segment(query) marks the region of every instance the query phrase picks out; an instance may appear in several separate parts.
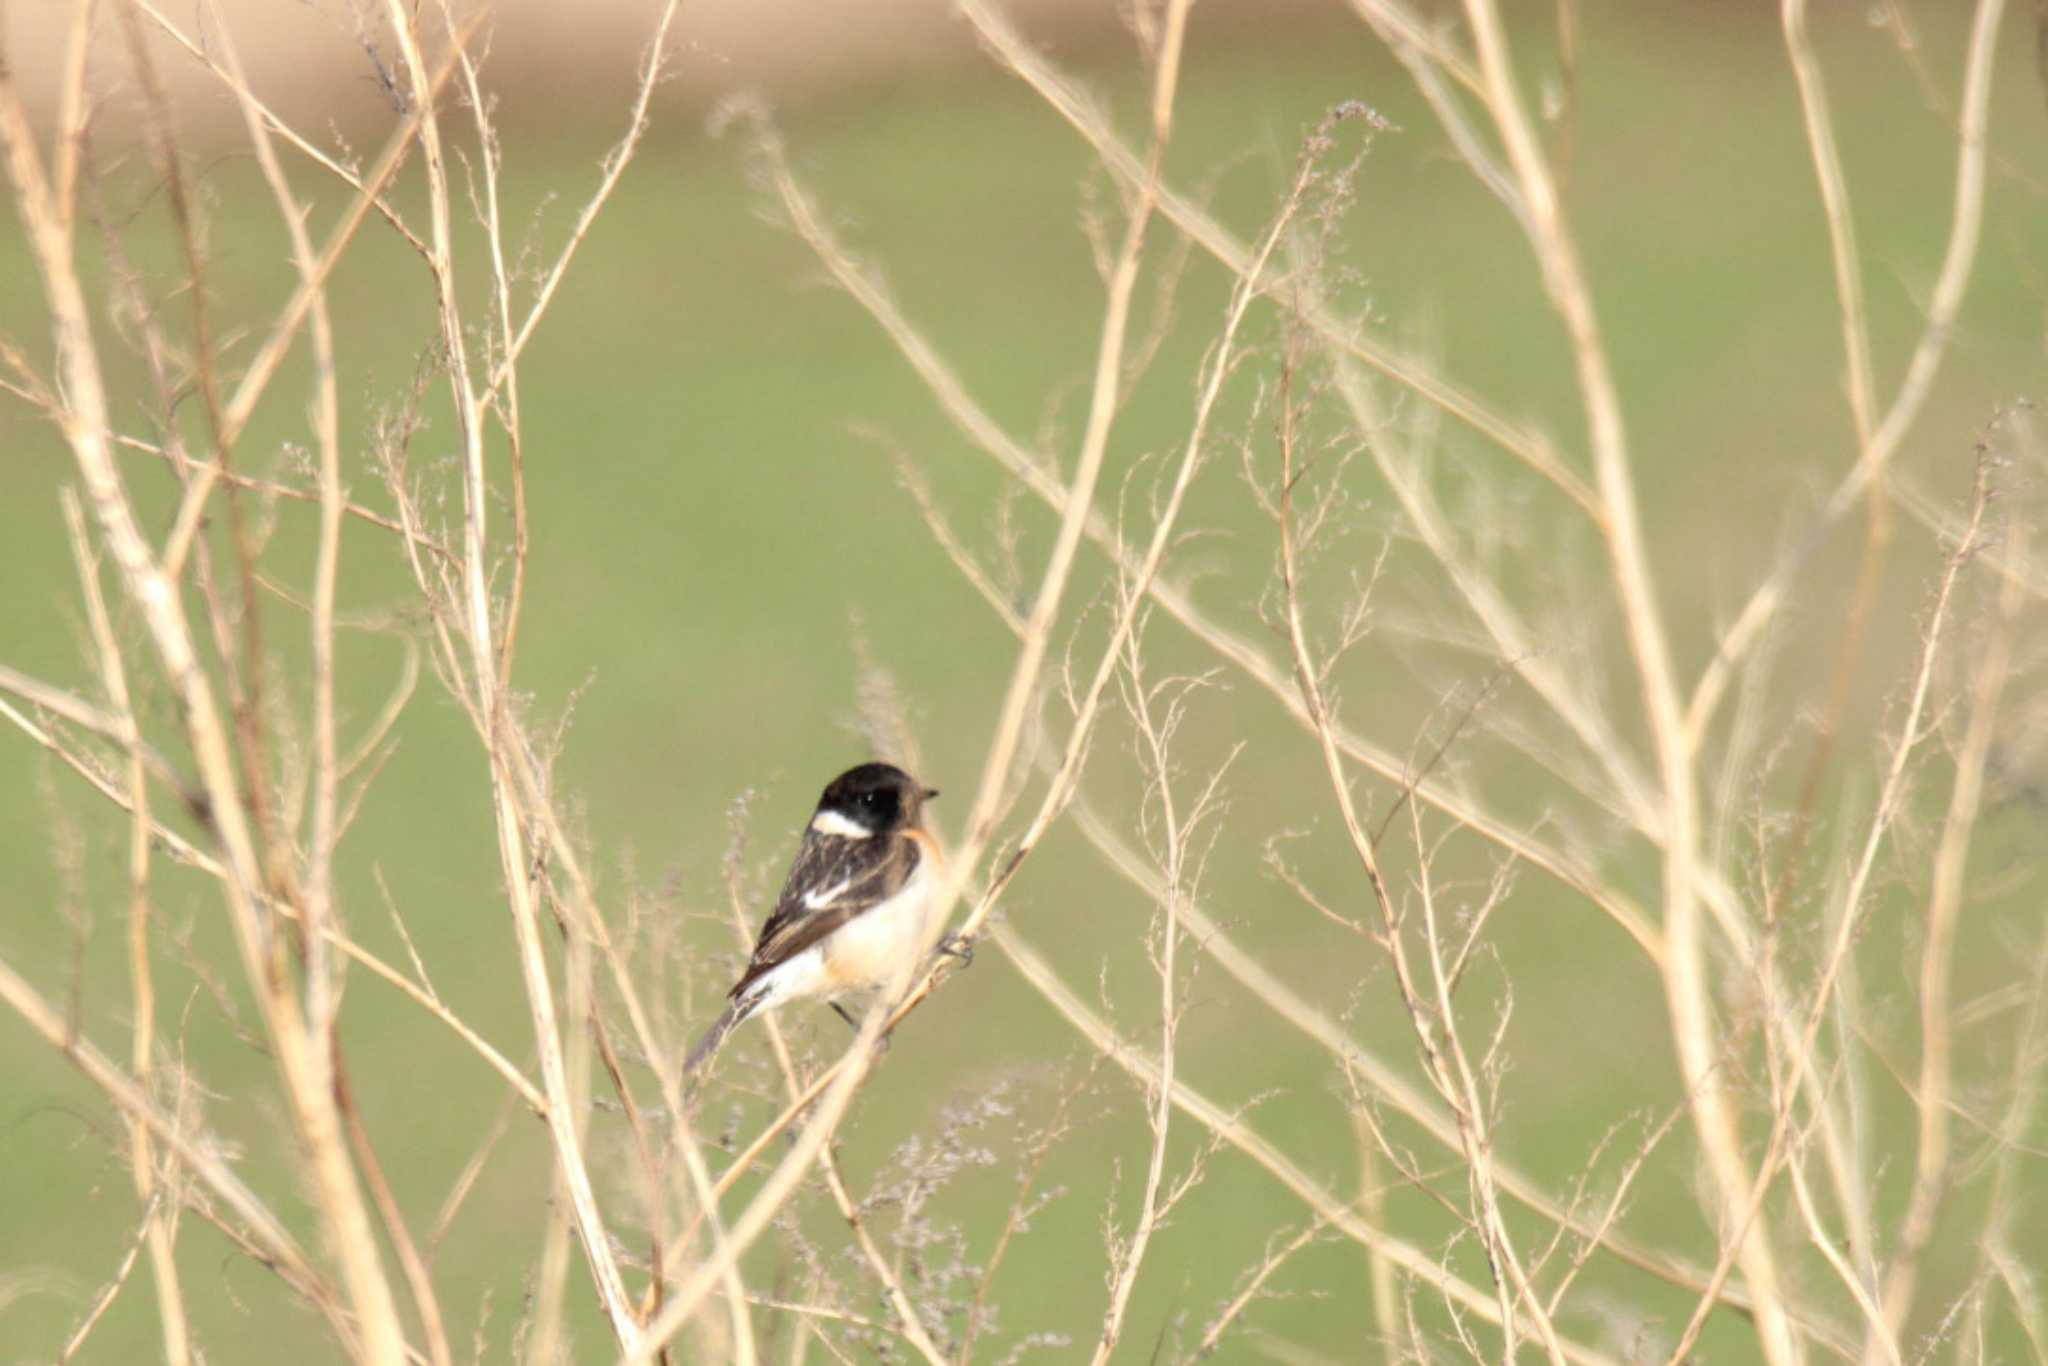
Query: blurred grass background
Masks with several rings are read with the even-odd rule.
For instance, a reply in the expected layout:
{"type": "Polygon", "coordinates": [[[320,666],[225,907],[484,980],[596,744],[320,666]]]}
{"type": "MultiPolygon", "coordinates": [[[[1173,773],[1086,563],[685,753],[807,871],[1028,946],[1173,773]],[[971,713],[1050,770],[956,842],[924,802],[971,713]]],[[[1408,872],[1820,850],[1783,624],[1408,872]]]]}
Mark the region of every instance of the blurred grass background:
{"type": "MultiPolygon", "coordinates": [[[[537,718],[570,714],[556,781],[580,812],[611,903],[644,888],[662,915],[687,911],[694,954],[729,955],[720,876],[732,802],[751,791],[749,868],[769,893],[821,782],[865,753],[854,700],[865,651],[912,701],[928,781],[966,798],[1009,664],[1008,636],[940,554],[894,475],[893,448],[925,469],[957,526],[984,545],[999,514],[995,471],[945,424],[893,350],[791,235],[765,222],[738,143],[707,135],[704,90],[671,97],[521,368],[533,547],[517,676],[537,718]]],[[[1717,622],[1851,449],[1827,245],[1789,73],[1768,6],[1587,4],[1569,136],[1568,190],[1628,411],[1647,516],[1684,669],[1697,670],[1717,622]]],[[[829,86],[774,88],[801,173],[989,408],[1013,431],[1070,453],[1084,411],[1101,297],[1080,215],[1111,197],[1080,141],[1022,87],[973,62],[829,86]]],[[[1339,101],[1363,100],[1397,125],[1370,145],[1338,246],[1357,300],[1480,392],[1578,447],[1570,362],[1510,223],[1447,152],[1403,74],[1349,18],[1291,13],[1279,23],[1198,6],[1170,174],[1246,236],[1271,212],[1306,130],[1339,101]]],[[[464,719],[427,678],[344,851],[344,911],[365,943],[403,959],[378,884],[387,885],[443,995],[515,1060],[529,1051],[478,750],[464,719]]],[[[1498,923],[1502,961],[1519,965],[1504,1150],[1561,1187],[1614,1120],[1674,1104],[1663,1004],[1652,975],[1612,928],[1531,875],[1498,923]]],[[[844,1134],[855,1186],[885,1178],[901,1142],[1005,1087],[971,1140],[991,1153],[939,1196],[933,1218],[966,1228],[978,1258],[1010,1197],[1015,1154],[1087,1051],[992,952],[905,1027],[844,1134]]],[[[115,1127],[58,1057],[0,1024],[0,1360],[47,1360],[128,1245],[136,1216],[115,1127]]],[[[1265,839],[1291,829],[1290,858],[1322,886],[1348,885],[1308,741],[1243,685],[1200,703],[1184,761],[1199,773],[1249,739],[1203,899],[1239,936],[1397,1058],[1411,1047],[1376,960],[1304,911],[1259,866],[1265,839]]],[[[1895,383],[1945,234],[1954,140],[1889,37],[1844,6],[1819,25],[1870,280],[1880,376],[1895,383]]],[[[12,730],[0,742],[0,860],[11,893],[0,954],[45,982],[79,982],[83,1020],[105,1046],[125,1024],[120,824],[12,730]]],[[[1998,404],[2041,388],[2043,101],[2021,25],[2009,25],[1992,129],[2004,158],[1962,331],[1905,459],[1944,489],[1967,482],[1971,441],[1998,404]]],[[[989,1358],[1028,1332],[1093,1335],[1102,1308],[1104,1207],[1130,1209],[1145,1151],[1136,1092],[1105,1070],[1043,1175],[1062,1190],[1004,1264],[989,1358]]],[[[363,1109],[407,1208],[427,1219],[503,1098],[492,1077],[383,986],[357,973],[342,1021],[363,1109]]],[[[1340,1079],[1214,969],[1200,971],[1183,1044],[1185,1069],[1339,1191],[1360,1181],[1340,1079]]],[[[96,695],[54,496],[75,472],[54,435],[12,403],[0,409],[11,495],[0,503],[0,562],[12,587],[0,657],[96,695]]],[[[1280,1188],[1227,1152],[1155,1248],[1123,1355],[1193,1339],[1274,1230],[1301,1222],[1280,1188]]],[[[505,1360],[541,1223],[545,1135],[519,1116],[436,1260],[454,1338],[505,1360]]],[[[1151,912],[1062,834],[1019,882],[1007,914],[1134,1033],[1155,1028],[1139,935],[1151,912]]],[[[343,266],[333,295],[351,447],[409,385],[436,335],[418,262],[373,223],[343,266]]],[[[214,1363],[327,1359],[322,1326],[194,1220],[180,1242],[199,1339],[214,1363]]],[[[1325,1242],[1290,1262],[1225,1359],[1368,1360],[1365,1263],[1355,1246],[1325,1242]]],[[[622,111],[505,89],[507,216],[559,241],[622,111]]],[[[1199,256],[1188,264],[1162,351],[1117,426],[1106,487],[1176,446],[1228,281],[1199,256]]],[[[260,324],[291,279],[282,241],[246,154],[204,161],[221,317],[260,324]]],[[[1272,544],[1228,452],[1203,477],[1181,566],[1214,575],[1217,616],[1252,629],[1272,544]]],[[[225,1095],[269,1069],[167,948],[162,1017],[225,1095]]],[[[1453,664],[1426,657],[1344,678],[1347,714],[1404,748],[1453,664]]],[[[1874,720],[1911,645],[1930,546],[1908,530],[1858,706],[1874,720]]],[[[1630,1328],[1674,1334],[1690,1300],[1602,1264],[1593,1281],[1613,1317],[1583,1334],[1626,1350],[1630,1328]]],[[[352,522],[344,542],[344,607],[374,614],[410,592],[393,538],[352,522]]],[[[1641,1190],[1628,1226],[1700,1257],[1712,1250],[1677,1160],[1641,1190]]],[[[212,887],[158,862],[160,911],[205,960],[230,961],[212,887]]],[[[343,705],[361,725],[398,676],[401,642],[376,632],[347,641],[343,705]]],[[[146,1273],[137,1273],[85,1359],[147,1360],[156,1338],[146,1273]]],[[[39,294],[25,249],[0,245],[0,332],[42,355],[39,294]]],[[[1130,116],[1143,95],[1127,44],[1044,36],[1130,116]]],[[[252,1179],[276,1191],[283,1112],[209,1105],[211,1122],[249,1145],[252,1179]]],[[[303,436],[301,359],[241,446],[253,464],[303,436]]],[[[1919,57],[1953,95],[1963,16],[1922,5],[1919,57]]],[[[686,980],[644,980],[686,1027],[709,1017],[726,958],[686,980]]],[[[312,516],[286,504],[274,564],[305,583],[312,516]]],[[[603,1115],[596,1135],[601,1195],[630,1187],[628,1145],[603,1115]]],[[[1584,537],[1552,515],[1529,526],[1532,561],[1590,554],[1584,537]]],[[[1556,70],[1544,6],[1525,10],[1523,56],[1532,86],[1556,70]]],[[[139,159],[113,168],[108,215],[153,212],[139,159]]],[[[572,1290],[579,1360],[609,1359],[594,1303],[572,1290]]],[[[1855,550],[1850,533],[1812,571],[1823,613],[1855,550]]],[[[274,599],[266,616],[290,675],[304,620],[274,599]]],[[[163,527],[171,481],[137,457],[130,473],[163,527]]],[[[341,200],[302,165],[292,175],[323,225],[341,200]]],[[[1739,1326],[1706,1337],[1701,1360],[1747,1360],[1739,1326]]],[[[414,447],[431,464],[454,440],[444,412],[414,447]]],[[[360,502],[389,505],[365,462],[345,475],[360,502]]],[[[1820,631],[1786,666],[1801,678],[1833,645],[1820,631]]],[[[1445,463],[1493,458],[1452,430],[1445,463]]],[[[1047,522],[1020,508],[1027,567],[1047,522]]],[[[1161,660],[1201,663],[1161,625],[1161,660]]],[[[1971,962],[1966,980],[1999,982],[2008,964],[1971,962]]],[[[1607,606],[1588,602],[1592,635],[1615,635],[1607,606]]],[[[2023,849],[2038,815],[1995,832],[2023,849]]],[[[836,1045],[830,1016],[795,1025],[836,1045]]],[[[1334,604],[1349,568],[1323,565],[1334,604]]]]}

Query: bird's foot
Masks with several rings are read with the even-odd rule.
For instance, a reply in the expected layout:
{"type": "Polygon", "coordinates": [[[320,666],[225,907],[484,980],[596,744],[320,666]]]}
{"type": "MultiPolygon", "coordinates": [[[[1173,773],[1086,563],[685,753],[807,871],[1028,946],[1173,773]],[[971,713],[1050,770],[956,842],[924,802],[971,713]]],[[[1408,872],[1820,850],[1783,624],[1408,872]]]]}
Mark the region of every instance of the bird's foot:
{"type": "Polygon", "coordinates": [[[974,957],[974,941],[971,936],[964,934],[948,934],[941,939],[937,948],[939,955],[956,959],[963,967],[970,966],[974,957]]]}

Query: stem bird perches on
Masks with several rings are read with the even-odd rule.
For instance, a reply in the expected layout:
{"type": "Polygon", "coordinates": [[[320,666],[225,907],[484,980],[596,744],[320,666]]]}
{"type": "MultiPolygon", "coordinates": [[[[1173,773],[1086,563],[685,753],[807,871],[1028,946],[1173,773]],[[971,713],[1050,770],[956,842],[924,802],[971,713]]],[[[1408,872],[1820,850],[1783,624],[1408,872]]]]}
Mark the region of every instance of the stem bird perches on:
{"type": "MultiPolygon", "coordinates": [[[[1157,174],[1170,137],[1189,0],[1168,0],[1164,39],[1155,58],[1152,104],[1153,175],[1126,206],[1126,226],[1109,275],[1088,416],[1053,547],[1049,552],[995,724],[960,847],[953,851],[934,894],[933,924],[941,928],[992,841],[1004,809],[1028,713],[1040,686],[1040,673],[1088,519],[1120,400],[1127,330],[1146,237],[1157,202],[1157,174]]],[[[934,988],[937,968],[904,985],[893,1012],[887,999],[869,1011],[848,1052],[771,1129],[781,1129],[814,1094],[819,1107],[795,1145],[731,1229],[727,1245],[690,1277],[649,1327],[647,1344],[622,1359],[637,1366],[687,1319],[715,1277],[760,1234],[791,1194],[844,1114],[869,1066],[875,1041],[934,988]]],[[[970,943],[993,906],[984,896],[955,933],[970,943]]]]}

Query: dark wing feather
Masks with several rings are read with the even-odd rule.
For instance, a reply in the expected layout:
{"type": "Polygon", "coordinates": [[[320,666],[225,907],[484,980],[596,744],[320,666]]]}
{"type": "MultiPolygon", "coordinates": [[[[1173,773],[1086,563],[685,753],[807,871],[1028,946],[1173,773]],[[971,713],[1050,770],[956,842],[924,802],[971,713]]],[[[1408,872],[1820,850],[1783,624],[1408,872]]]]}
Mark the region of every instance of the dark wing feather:
{"type": "Polygon", "coordinates": [[[738,1000],[761,976],[798,955],[861,914],[893,896],[916,868],[921,855],[917,842],[907,838],[850,838],[826,835],[807,829],[775,908],[763,927],[747,968],[730,994],[738,1000]],[[814,906],[805,897],[837,888],[830,900],[814,906]]]}

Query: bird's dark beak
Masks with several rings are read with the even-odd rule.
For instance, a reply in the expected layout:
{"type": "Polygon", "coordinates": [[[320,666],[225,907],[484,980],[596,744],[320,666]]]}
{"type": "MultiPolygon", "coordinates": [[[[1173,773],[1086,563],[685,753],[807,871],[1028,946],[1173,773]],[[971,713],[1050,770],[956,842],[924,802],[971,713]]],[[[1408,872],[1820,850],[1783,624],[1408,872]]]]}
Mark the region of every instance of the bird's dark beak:
{"type": "Polygon", "coordinates": [[[922,796],[923,800],[929,800],[937,798],[941,795],[939,790],[927,788],[923,792],[922,796]]]}

